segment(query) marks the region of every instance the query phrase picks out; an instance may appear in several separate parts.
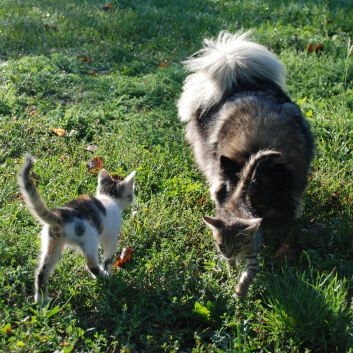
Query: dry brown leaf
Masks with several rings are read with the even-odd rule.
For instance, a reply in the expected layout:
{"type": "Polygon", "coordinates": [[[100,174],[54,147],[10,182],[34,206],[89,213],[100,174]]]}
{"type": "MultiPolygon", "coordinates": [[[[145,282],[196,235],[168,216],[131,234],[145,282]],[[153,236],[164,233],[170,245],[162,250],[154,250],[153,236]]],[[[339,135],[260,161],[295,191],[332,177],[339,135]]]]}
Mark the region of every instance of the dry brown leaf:
{"type": "Polygon", "coordinates": [[[81,60],[83,62],[93,62],[93,58],[86,56],[79,56],[78,55],[77,60],[81,60]]]}
{"type": "Polygon", "coordinates": [[[324,50],[324,48],[323,44],[320,44],[315,46],[315,51],[317,54],[324,50]]]}
{"type": "Polygon", "coordinates": [[[205,203],[207,200],[206,198],[202,197],[198,199],[198,203],[201,204],[205,203]]]}
{"type": "Polygon", "coordinates": [[[102,10],[107,11],[113,8],[113,5],[112,4],[108,4],[104,6],[103,5],[102,10]]]}
{"type": "Polygon", "coordinates": [[[93,158],[90,162],[86,164],[87,171],[93,173],[98,171],[103,168],[103,158],[101,157],[96,157],[98,158],[93,158]]]}
{"type": "Polygon", "coordinates": [[[58,136],[60,136],[60,137],[65,135],[66,133],[67,132],[63,129],[59,128],[52,128],[51,131],[58,136]]]}
{"type": "Polygon", "coordinates": [[[132,253],[135,251],[128,246],[129,247],[124,247],[120,255],[117,256],[117,260],[115,262],[113,266],[116,267],[114,268],[120,267],[124,264],[131,259],[132,255],[132,253]]]}
{"type": "Polygon", "coordinates": [[[168,65],[168,63],[166,62],[162,62],[158,65],[161,67],[167,67],[168,65]]]}
{"type": "Polygon", "coordinates": [[[314,47],[313,44],[310,43],[307,47],[307,51],[310,53],[312,53],[314,51],[314,47]]]}

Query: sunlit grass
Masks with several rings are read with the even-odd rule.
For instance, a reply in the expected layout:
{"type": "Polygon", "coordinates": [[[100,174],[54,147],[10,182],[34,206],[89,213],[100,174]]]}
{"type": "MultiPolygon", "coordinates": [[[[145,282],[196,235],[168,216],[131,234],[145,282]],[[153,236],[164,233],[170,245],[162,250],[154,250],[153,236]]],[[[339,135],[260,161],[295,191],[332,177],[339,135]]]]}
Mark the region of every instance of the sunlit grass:
{"type": "Polygon", "coordinates": [[[0,350],[12,352],[178,352],[352,352],[353,307],[351,302],[353,266],[351,233],[353,180],[351,174],[353,144],[352,140],[353,70],[350,40],[353,26],[350,1],[337,1],[332,5],[318,1],[187,1],[170,2],[162,0],[136,1],[113,1],[109,11],[95,1],[4,1],[0,5],[0,217],[0,350]],[[304,214],[295,226],[285,231],[273,230],[264,235],[264,248],[261,254],[261,270],[246,301],[238,301],[233,298],[237,278],[229,275],[225,265],[217,259],[210,235],[201,221],[203,215],[213,215],[214,210],[205,181],[194,165],[191,152],[184,139],[184,127],[177,118],[176,103],[186,74],[180,62],[200,48],[204,37],[216,36],[223,29],[233,30],[255,28],[254,37],[277,54],[287,67],[287,89],[311,124],[315,136],[316,154],[308,188],[304,198],[304,214]],[[50,291],[53,301],[48,308],[40,308],[33,304],[34,276],[38,256],[40,227],[30,215],[20,197],[16,183],[16,173],[26,150],[37,156],[35,171],[39,177],[38,188],[49,206],[58,206],[81,194],[95,192],[97,175],[88,173],[86,165],[93,157],[102,156],[105,169],[123,175],[137,169],[136,204],[124,213],[124,224],[117,253],[126,245],[135,250],[131,261],[108,281],[93,281],[85,269],[83,256],[72,251],[67,252],[51,278],[50,291]],[[298,251],[290,258],[273,256],[285,240],[298,251]],[[318,53],[308,53],[308,44],[322,44],[324,49],[318,53]],[[66,130],[66,135],[61,137],[52,132],[53,127],[66,130]]]}

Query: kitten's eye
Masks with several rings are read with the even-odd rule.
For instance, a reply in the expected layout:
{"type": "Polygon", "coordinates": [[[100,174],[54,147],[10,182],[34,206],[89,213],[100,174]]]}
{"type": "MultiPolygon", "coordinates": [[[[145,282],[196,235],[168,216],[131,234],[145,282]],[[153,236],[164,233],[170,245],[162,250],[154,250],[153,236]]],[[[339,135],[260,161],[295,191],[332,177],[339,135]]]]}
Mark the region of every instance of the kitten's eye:
{"type": "Polygon", "coordinates": [[[241,245],[235,245],[234,244],[233,249],[237,251],[241,249],[241,245]]]}

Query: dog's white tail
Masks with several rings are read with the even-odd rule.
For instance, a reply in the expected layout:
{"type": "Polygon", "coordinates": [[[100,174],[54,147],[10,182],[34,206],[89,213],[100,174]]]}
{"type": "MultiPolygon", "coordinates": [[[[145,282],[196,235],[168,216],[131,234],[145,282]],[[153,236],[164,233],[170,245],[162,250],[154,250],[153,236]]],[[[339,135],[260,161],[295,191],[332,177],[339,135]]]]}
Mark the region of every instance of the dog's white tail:
{"type": "Polygon", "coordinates": [[[226,32],[221,32],[216,40],[204,40],[204,48],[184,62],[185,68],[192,73],[186,79],[184,83],[182,95],[178,103],[178,109],[179,115],[182,121],[189,121],[196,112],[202,114],[221,101],[225,94],[231,93],[233,89],[242,84],[250,85],[255,83],[259,80],[274,82],[283,88],[285,87],[284,74],[284,66],[280,60],[263,46],[248,39],[252,31],[244,32],[240,32],[233,34],[226,32]]]}

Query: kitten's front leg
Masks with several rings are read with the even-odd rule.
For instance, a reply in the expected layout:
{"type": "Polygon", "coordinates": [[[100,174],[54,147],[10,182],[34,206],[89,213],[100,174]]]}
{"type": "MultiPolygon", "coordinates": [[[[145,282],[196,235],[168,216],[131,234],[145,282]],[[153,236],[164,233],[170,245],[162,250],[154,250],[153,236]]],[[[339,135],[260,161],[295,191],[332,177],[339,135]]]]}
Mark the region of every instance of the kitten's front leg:
{"type": "Polygon", "coordinates": [[[227,259],[227,265],[228,269],[232,270],[236,270],[238,266],[237,267],[238,263],[237,260],[233,259],[227,259]]]}
{"type": "Polygon", "coordinates": [[[95,278],[100,277],[98,276],[107,277],[107,275],[105,271],[100,267],[98,259],[98,256],[91,256],[86,254],[86,256],[87,264],[86,262],[87,268],[95,278]]]}
{"type": "Polygon", "coordinates": [[[44,265],[37,270],[35,277],[35,290],[36,288],[35,296],[35,300],[36,302],[44,305],[48,303],[51,299],[48,295],[48,285],[49,287],[48,279],[49,273],[48,273],[45,265],[44,265]]]}
{"type": "Polygon", "coordinates": [[[245,270],[242,272],[238,285],[236,286],[235,295],[236,297],[240,297],[245,298],[248,292],[250,284],[252,283],[255,277],[259,271],[259,264],[258,260],[256,256],[245,257],[246,266],[245,270]]]}
{"type": "Polygon", "coordinates": [[[111,276],[112,274],[112,268],[115,256],[113,255],[112,257],[108,258],[104,258],[102,264],[102,273],[104,273],[105,277],[111,276]]]}
{"type": "Polygon", "coordinates": [[[118,238],[117,234],[113,233],[109,234],[107,234],[106,238],[103,239],[102,244],[103,249],[104,253],[102,265],[102,270],[105,274],[107,276],[111,276],[112,274],[112,269],[115,257],[118,238]]]}
{"type": "Polygon", "coordinates": [[[228,275],[230,276],[232,275],[234,270],[237,270],[238,266],[238,264],[237,260],[233,259],[227,259],[226,262],[227,263],[228,275]]]}

